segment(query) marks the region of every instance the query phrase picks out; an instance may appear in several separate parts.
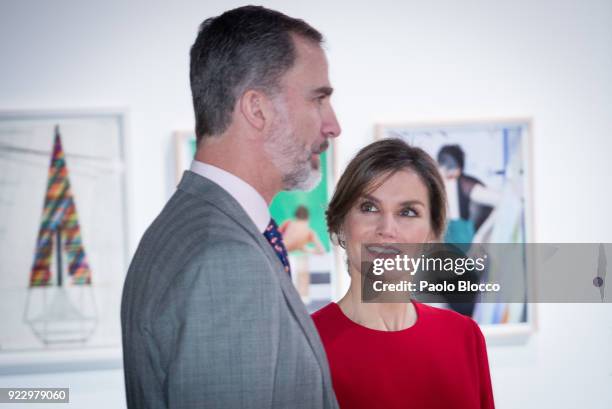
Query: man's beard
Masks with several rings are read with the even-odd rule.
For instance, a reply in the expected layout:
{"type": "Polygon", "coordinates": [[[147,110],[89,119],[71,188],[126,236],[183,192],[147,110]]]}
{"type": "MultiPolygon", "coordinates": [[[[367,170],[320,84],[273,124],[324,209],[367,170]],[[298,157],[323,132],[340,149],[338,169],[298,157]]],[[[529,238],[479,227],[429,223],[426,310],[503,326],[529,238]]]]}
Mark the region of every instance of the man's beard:
{"type": "Polygon", "coordinates": [[[317,147],[310,148],[305,144],[298,141],[293,130],[289,124],[289,121],[285,106],[281,103],[275,105],[278,120],[273,129],[271,134],[266,141],[264,147],[266,151],[270,156],[270,159],[280,172],[282,177],[282,190],[301,190],[308,191],[317,186],[321,179],[321,164],[315,167],[311,160],[312,156],[322,153],[328,146],[327,141],[317,147]]]}

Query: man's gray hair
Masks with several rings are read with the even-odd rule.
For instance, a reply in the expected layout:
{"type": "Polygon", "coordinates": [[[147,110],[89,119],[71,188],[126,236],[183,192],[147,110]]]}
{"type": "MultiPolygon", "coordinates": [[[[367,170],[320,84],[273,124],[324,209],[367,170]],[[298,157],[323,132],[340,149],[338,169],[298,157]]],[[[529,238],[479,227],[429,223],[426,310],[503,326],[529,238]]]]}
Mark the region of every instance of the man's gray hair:
{"type": "Polygon", "coordinates": [[[248,89],[257,89],[272,96],[279,92],[279,81],[283,74],[293,66],[296,57],[295,48],[291,34],[297,35],[319,45],[324,39],[318,31],[302,20],[292,18],[276,11],[257,6],[246,6],[227,11],[219,16],[207,19],[201,24],[197,38],[191,49],[190,78],[196,124],[195,130],[198,143],[204,138],[218,135],[224,132],[229,125],[236,100],[248,89]]]}

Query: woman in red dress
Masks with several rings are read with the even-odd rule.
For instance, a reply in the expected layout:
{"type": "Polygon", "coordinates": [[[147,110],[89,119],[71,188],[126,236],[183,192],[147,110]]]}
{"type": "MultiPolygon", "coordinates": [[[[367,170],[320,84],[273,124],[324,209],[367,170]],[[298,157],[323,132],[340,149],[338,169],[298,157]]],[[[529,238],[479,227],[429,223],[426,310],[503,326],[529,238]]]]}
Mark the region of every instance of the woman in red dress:
{"type": "Polygon", "coordinates": [[[478,325],[470,318],[448,310],[436,308],[410,300],[398,303],[363,303],[361,296],[361,245],[373,258],[385,252],[385,243],[435,243],[444,234],[446,207],[444,185],[435,163],[427,153],[398,139],[385,139],[364,147],[348,165],[338,184],[327,213],[328,229],[333,239],[346,250],[348,270],[351,280],[349,290],[338,303],[331,303],[313,314],[313,319],[322,339],[329,361],[335,393],[341,408],[413,408],[434,409],[493,408],[494,404],[485,341],[478,325]]]}

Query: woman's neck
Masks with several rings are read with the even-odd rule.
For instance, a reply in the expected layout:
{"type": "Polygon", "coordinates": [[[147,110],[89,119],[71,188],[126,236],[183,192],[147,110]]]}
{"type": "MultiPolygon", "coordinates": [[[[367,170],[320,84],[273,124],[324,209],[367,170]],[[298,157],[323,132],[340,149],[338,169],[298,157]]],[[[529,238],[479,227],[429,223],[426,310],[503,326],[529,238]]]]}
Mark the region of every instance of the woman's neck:
{"type": "Polygon", "coordinates": [[[414,305],[410,302],[402,303],[364,303],[361,299],[360,285],[358,280],[352,279],[350,288],[343,298],[337,303],[345,315],[354,322],[371,329],[386,331],[399,331],[411,327],[416,323],[417,315],[414,305]]]}

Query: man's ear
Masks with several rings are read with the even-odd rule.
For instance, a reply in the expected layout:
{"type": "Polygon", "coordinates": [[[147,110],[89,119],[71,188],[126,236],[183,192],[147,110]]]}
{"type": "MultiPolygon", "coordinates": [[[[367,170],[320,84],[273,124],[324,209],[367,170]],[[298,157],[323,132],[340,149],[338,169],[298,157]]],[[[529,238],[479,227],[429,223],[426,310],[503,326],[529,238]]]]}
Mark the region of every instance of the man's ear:
{"type": "Polygon", "coordinates": [[[261,132],[271,123],[274,113],[271,99],[265,94],[256,90],[247,90],[240,99],[239,104],[240,112],[250,126],[261,132]]]}

